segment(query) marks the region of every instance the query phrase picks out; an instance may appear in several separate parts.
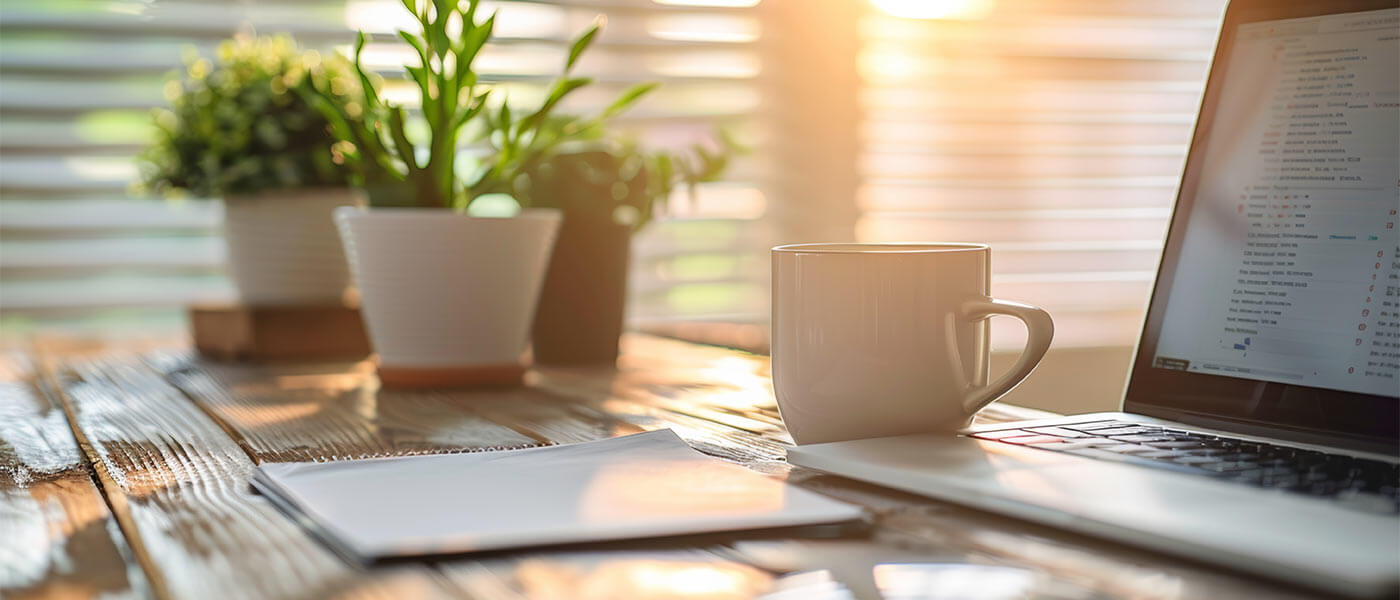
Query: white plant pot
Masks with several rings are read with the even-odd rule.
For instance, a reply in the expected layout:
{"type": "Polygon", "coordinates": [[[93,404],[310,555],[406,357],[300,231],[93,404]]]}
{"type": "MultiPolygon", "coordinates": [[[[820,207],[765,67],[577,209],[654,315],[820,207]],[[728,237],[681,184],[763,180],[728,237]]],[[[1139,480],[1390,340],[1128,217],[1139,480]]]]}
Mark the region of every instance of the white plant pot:
{"type": "Polygon", "coordinates": [[[223,228],[228,254],[230,276],[242,302],[249,306],[342,304],[351,280],[332,215],[336,208],[348,206],[360,206],[364,203],[362,191],[348,188],[298,188],[267,191],[254,195],[227,197],[224,202],[225,212],[223,228]]]}
{"type": "Polygon", "coordinates": [[[381,381],[387,385],[424,386],[518,382],[524,371],[523,359],[543,279],[562,215],[554,209],[529,209],[512,218],[474,218],[442,209],[337,209],[335,217],[358,291],[372,345],[379,356],[381,381]]]}

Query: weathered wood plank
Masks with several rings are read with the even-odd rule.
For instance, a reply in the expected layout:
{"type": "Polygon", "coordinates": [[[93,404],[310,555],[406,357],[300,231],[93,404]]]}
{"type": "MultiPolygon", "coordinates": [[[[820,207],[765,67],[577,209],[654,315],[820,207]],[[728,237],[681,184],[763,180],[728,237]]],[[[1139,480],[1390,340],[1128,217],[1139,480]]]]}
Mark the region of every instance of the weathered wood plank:
{"type": "MultiPolygon", "coordinates": [[[[790,445],[792,441],[782,424],[773,392],[768,358],[742,352],[641,335],[626,335],[622,341],[623,352],[616,372],[594,369],[546,369],[536,384],[559,394],[583,398],[625,399],[714,422],[790,445]]],[[[1014,406],[993,404],[977,415],[979,424],[1051,417],[1052,413],[1014,406]]]]}
{"type": "MultiPolygon", "coordinates": [[[[533,374],[530,387],[467,391],[409,392],[377,389],[363,365],[233,367],[199,360],[186,353],[151,353],[144,359],[226,428],[256,461],[336,460],[348,457],[403,455],[586,441],[671,426],[703,450],[743,463],[774,462],[781,448],[771,442],[757,444],[735,430],[712,422],[624,400],[610,400],[606,394],[560,395],[538,384],[549,375],[533,374]]],[[[474,597],[540,597],[549,582],[537,579],[548,572],[572,573],[576,584],[598,586],[600,581],[609,582],[611,593],[598,597],[633,597],[645,591],[640,585],[658,585],[654,577],[674,577],[678,569],[725,579],[747,598],[758,586],[754,569],[695,550],[684,551],[680,562],[673,555],[634,551],[625,558],[607,557],[585,550],[498,557],[483,562],[472,559],[445,561],[437,565],[448,581],[474,597]]],[[[611,373],[592,371],[584,378],[592,384],[608,378],[611,373]]]]}
{"type": "Polygon", "coordinates": [[[106,504],[62,410],[32,388],[26,366],[5,360],[0,367],[0,597],[16,599],[54,597],[81,598],[137,598],[151,596],[150,588],[106,504]]]}
{"type": "MultiPolygon", "coordinates": [[[[347,457],[402,455],[584,441],[671,426],[702,449],[738,462],[775,461],[781,448],[771,442],[756,444],[730,427],[654,407],[600,396],[570,398],[536,386],[487,390],[444,392],[407,392],[376,389],[363,367],[348,365],[281,367],[233,367],[198,360],[186,353],[153,353],[144,358],[224,427],[258,461],[335,460],[347,457]]],[[[632,597],[641,591],[635,577],[657,576],[672,577],[678,568],[707,569],[708,576],[732,578],[745,573],[741,597],[748,597],[756,587],[753,568],[719,560],[706,552],[686,551],[687,563],[662,555],[643,561],[635,551],[627,560],[609,558],[593,565],[589,554],[567,551],[531,555],[520,560],[501,556],[484,563],[469,559],[439,563],[446,579],[473,596],[538,597],[536,574],[545,565],[569,565],[575,576],[593,582],[598,578],[579,571],[598,571],[608,581],[625,574],[609,597],[632,597]]],[[[608,373],[593,373],[589,381],[605,380],[608,373]]],[[[534,375],[534,383],[547,376],[534,375]]]]}
{"type": "MultiPolygon", "coordinates": [[[[799,539],[744,540],[731,543],[732,557],[777,572],[834,569],[836,576],[860,597],[876,597],[891,590],[877,590],[871,570],[879,564],[897,562],[998,564],[1020,567],[1035,577],[1036,588],[1050,595],[1164,598],[1233,597],[1299,597],[1271,583],[1241,577],[1197,565],[963,507],[788,465],[784,460],[789,439],[763,427],[765,423],[781,424],[772,395],[768,358],[643,336],[630,336],[624,340],[624,355],[615,374],[546,371],[539,385],[599,407],[612,418],[628,421],[643,428],[673,427],[695,448],[786,478],[792,483],[868,508],[878,517],[871,540],[821,540],[799,539]]],[[[1043,411],[993,404],[977,416],[981,424],[1054,416],[1043,411]]]]}
{"type": "Polygon", "coordinates": [[[198,360],[189,354],[150,354],[145,359],[214,418],[239,442],[256,462],[320,461],[538,446],[551,440],[535,437],[477,415],[472,406],[478,402],[508,402],[529,392],[510,389],[461,394],[426,391],[379,390],[367,371],[357,366],[237,367],[198,360]]]}
{"type": "Polygon", "coordinates": [[[631,550],[529,553],[475,562],[441,564],[442,571],[448,579],[472,596],[497,598],[576,599],[584,600],[625,598],[634,600],[663,599],[739,600],[755,597],[769,590],[774,575],[745,564],[723,559],[703,550],[687,549],[631,550]]]}
{"type": "MultiPolygon", "coordinates": [[[[609,419],[623,421],[642,429],[673,427],[698,450],[737,461],[773,474],[786,471],[785,448],[793,442],[782,425],[772,390],[768,358],[742,352],[641,335],[626,335],[623,339],[618,369],[545,369],[532,384],[562,396],[568,396],[598,410],[609,419]]],[[[996,422],[1052,416],[1048,413],[1018,407],[993,405],[979,414],[979,422],[996,422]]]]}
{"type": "MultiPolygon", "coordinates": [[[[670,426],[703,451],[741,462],[781,462],[786,435],[777,424],[776,410],[760,376],[720,378],[711,371],[735,360],[736,353],[654,338],[633,337],[639,355],[674,356],[677,349],[689,349],[704,365],[662,370],[645,364],[618,371],[607,369],[560,369],[533,373],[526,388],[416,392],[377,389],[364,366],[237,367],[199,361],[184,353],[151,354],[146,360],[221,422],[258,462],[325,460],[526,446],[531,444],[579,442],[670,426]],[[768,432],[766,438],[745,434],[747,429],[768,432]],[[756,384],[739,388],[737,380],[756,384]]],[[[736,363],[740,368],[763,365],[763,360],[749,358],[736,363]]]]}
{"type": "Polygon", "coordinates": [[[767,375],[767,359],[743,353],[642,335],[624,335],[618,369],[544,369],[532,384],[590,407],[612,419],[642,429],[671,428],[698,450],[774,474],[786,471],[785,447],[792,442],[781,425],[767,375]]]}
{"type": "Polygon", "coordinates": [[[95,466],[99,479],[139,558],[152,567],[152,583],[160,596],[187,598],[283,598],[288,597],[446,595],[439,580],[418,566],[367,573],[349,567],[310,538],[299,527],[247,487],[254,464],[221,427],[133,356],[121,356],[69,362],[51,376],[77,435],[95,466]]]}
{"type": "MultiPolygon", "coordinates": [[[[567,443],[670,427],[696,448],[828,495],[865,506],[877,517],[877,526],[869,539],[822,540],[715,536],[690,549],[661,549],[639,542],[587,548],[502,555],[437,563],[436,569],[462,593],[485,597],[548,597],[552,589],[576,590],[635,569],[649,558],[704,548],[705,561],[714,561],[713,554],[772,573],[828,569],[860,597],[872,597],[882,591],[873,574],[875,566],[896,562],[1001,565],[1019,568],[1033,577],[1038,590],[1072,596],[1183,598],[1215,596],[1288,596],[1280,588],[1195,565],[920,497],[791,466],[784,461],[788,440],[773,402],[766,358],[643,336],[627,336],[618,369],[545,369],[530,375],[525,388],[405,393],[376,390],[367,367],[232,368],[193,362],[181,354],[151,355],[147,359],[220,422],[256,460],[319,460],[475,449],[533,443],[567,443]],[[596,562],[598,552],[612,553],[621,563],[596,562]]],[[[1040,411],[994,406],[978,417],[985,423],[1044,416],[1040,411]]],[[[612,581],[606,590],[636,592],[627,581],[612,581]]]]}

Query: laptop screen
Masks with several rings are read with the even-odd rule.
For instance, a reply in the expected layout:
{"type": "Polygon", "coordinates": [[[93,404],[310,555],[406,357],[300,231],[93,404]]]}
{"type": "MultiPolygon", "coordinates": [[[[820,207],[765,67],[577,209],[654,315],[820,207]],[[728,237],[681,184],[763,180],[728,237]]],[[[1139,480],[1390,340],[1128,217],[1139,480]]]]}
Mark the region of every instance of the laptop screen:
{"type": "Polygon", "coordinates": [[[1185,414],[1395,442],[1400,412],[1400,174],[1400,9],[1392,2],[1363,1],[1278,3],[1234,1],[1225,19],[1125,405],[1128,410],[1178,418],[1185,414]]]}
{"type": "Polygon", "coordinates": [[[1179,267],[1171,284],[1164,322],[1153,358],[1153,367],[1393,396],[1400,390],[1400,217],[1400,90],[1397,86],[1400,8],[1362,13],[1248,23],[1238,27],[1228,61],[1231,74],[1222,85],[1193,208],[1186,224],[1179,267]]]}

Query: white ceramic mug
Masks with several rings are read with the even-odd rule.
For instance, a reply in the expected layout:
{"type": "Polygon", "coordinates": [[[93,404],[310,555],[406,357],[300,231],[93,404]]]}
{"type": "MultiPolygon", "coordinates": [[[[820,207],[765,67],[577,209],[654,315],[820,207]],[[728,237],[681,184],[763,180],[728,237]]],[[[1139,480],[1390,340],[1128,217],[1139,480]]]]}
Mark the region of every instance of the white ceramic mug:
{"type": "Polygon", "coordinates": [[[990,297],[990,249],[982,244],[801,244],[772,248],[772,328],[771,345],[773,380],[781,416],[795,442],[804,444],[957,429],[968,424],[973,414],[1019,384],[1034,369],[1049,347],[1054,329],[1049,314],[1037,307],[990,297]],[[1010,371],[988,385],[989,316],[1008,315],[1023,320],[1029,332],[1026,348],[1010,371]]]}

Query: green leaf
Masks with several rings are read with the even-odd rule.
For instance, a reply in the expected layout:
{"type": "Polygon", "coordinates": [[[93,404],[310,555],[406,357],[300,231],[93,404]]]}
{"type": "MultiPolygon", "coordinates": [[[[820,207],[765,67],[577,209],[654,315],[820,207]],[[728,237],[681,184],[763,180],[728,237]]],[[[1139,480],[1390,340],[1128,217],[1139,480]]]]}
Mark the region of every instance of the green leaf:
{"type": "Polygon", "coordinates": [[[432,21],[426,26],[425,35],[428,40],[428,47],[434,55],[442,59],[452,46],[447,34],[447,26],[455,7],[455,0],[431,0],[434,7],[432,21]]]}
{"type": "Polygon", "coordinates": [[[429,63],[427,50],[423,44],[422,40],[408,32],[399,29],[398,33],[399,37],[409,44],[415,50],[421,61],[421,65],[425,66],[429,63]]]}
{"type": "Polygon", "coordinates": [[[417,162],[415,149],[405,134],[405,119],[403,107],[394,106],[389,109],[389,131],[400,159],[406,166],[411,174],[416,173],[421,170],[417,162]]]}
{"type": "Polygon", "coordinates": [[[564,70],[566,74],[573,68],[581,56],[592,43],[605,23],[605,18],[600,15],[591,26],[572,43],[564,70]]]}
{"type": "Polygon", "coordinates": [[[724,149],[727,154],[745,154],[750,153],[751,149],[736,139],[731,131],[727,128],[717,126],[716,131],[724,149]]]}
{"type": "Polygon", "coordinates": [[[459,79],[467,72],[486,42],[493,34],[497,13],[493,14],[480,24],[469,29],[463,37],[462,47],[457,54],[457,72],[459,79]]]}
{"type": "Polygon", "coordinates": [[[613,117],[627,110],[638,101],[647,94],[657,89],[660,85],[658,82],[644,82],[633,86],[629,88],[616,100],[603,111],[601,118],[606,119],[613,117]]]}
{"type": "Polygon", "coordinates": [[[355,62],[359,63],[360,56],[367,41],[367,37],[364,31],[357,31],[356,41],[354,45],[353,54],[355,62]]]}
{"type": "Polygon", "coordinates": [[[694,166],[685,175],[687,182],[692,184],[707,181],[712,181],[723,170],[725,159],[722,154],[713,153],[701,145],[692,145],[692,150],[699,164],[694,166]]]}
{"type": "Polygon", "coordinates": [[[458,115],[455,127],[459,128],[478,115],[486,106],[486,101],[490,93],[489,89],[488,91],[479,95],[472,101],[467,110],[458,115]]]}
{"type": "Polygon", "coordinates": [[[302,92],[307,103],[318,111],[329,123],[337,138],[342,139],[348,139],[352,134],[352,126],[347,115],[344,111],[343,106],[328,100],[322,95],[320,91],[313,88],[312,90],[302,92]]]}
{"type": "Polygon", "coordinates": [[[405,69],[410,75],[412,79],[416,82],[424,96],[425,101],[430,100],[429,94],[431,90],[431,86],[427,78],[428,75],[424,67],[406,65],[405,69]]]}
{"type": "Polygon", "coordinates": [[[592,84],[595,80],[592,78],[570,78],[555,87],[550,96],[550,103],[556,105],[564,99],[569,94],[578,89],[592,84]]]}
{"type": "Polygon", "coordinates": [[[362,53],[367,38],[363,31],[358,32],[354,50],[352,67],[361,83],[362,91],[367,105],[366,110],[376,109],[384,104],[378,95],[378,91],[369,73],[363,68],[362,53]]]}
{"type": "Polygon", "coordinates": [[[520,130],[535,129],[541,125],[556,106],[570,93],[593,83],[593,78],[569,78],[557,80],[546,100],[536,112],[527,117],[521,124],[520,130]]]}

